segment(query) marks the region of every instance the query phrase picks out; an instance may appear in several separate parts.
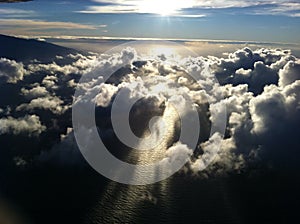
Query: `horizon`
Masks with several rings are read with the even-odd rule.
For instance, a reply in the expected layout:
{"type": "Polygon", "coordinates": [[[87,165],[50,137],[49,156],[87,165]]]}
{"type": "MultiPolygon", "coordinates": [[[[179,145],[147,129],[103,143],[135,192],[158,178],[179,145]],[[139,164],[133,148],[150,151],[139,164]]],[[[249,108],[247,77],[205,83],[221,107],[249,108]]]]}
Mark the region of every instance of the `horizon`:
{"type": "Polygon", "coordinates": [[[235,51],[246,47],[254,50],[262,48],[270,49],[273,48],[283,49],[287,50],[291,50],[295,56],[300,57],[300,44],[292,43],[270,42],[245,41],[231,40],[212,40],[190,39],[161,38],[126,38],[122,37],[118,38],[110,37],[99,37],[77,36],[34,36],[14,35],[10,35],[0,34],[1,35],[31,40],[35,40],[43,42],[48,42],[57,45],[88,53],[88,52],[95,53],[104,53],[109,50],[122,44],[129,43],[135,44],[134,43],[139,41],[150,42],[166,42],[166,44],[175,43],[179,44],[184,47],[188,49],[198,56],[211,56],[226,57],[226,55],[235,51]]]}
{"type": "Polygon", "coordinates": [[[300,43],[290,42],[263,41],[245,40],[223,39],[204,39],[182,38],[171,38],[166,37],[162,38],[148,37],[125,37],[119,36],[121,37],[107,36],[80,36],[72,35],[74,36],[64,35],[57,36],[35,35],[19,35],[0,33],[0,35],[2,35],[20,38],[27,39],[34,39],[38,40],[43,41],[43,39],[72,40],[106,40],[117,41],[121,40],[128,41],[140,41],[138,40],[147,41],[172,41],[177,42],[175,41],[182,42],[203,42],[220,43],[231,44],[229,43],[244,44],[274,44],[291,45],[300,46],[300,43]]]}

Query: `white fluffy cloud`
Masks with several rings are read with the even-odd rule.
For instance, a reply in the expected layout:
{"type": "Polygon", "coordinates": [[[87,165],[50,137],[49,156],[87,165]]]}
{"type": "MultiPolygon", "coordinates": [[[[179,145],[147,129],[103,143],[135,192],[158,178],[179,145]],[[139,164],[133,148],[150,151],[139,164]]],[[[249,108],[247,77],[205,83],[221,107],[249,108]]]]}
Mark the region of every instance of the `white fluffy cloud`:
{"type": "Polygon", "coordinates": [[[280,70],[279,75],[279,85],[283,87],[293,83],[295,81],[300,79],[300,60],[296,60],[298,61],[290,61],[280,70]]]}
{"type": "Polygon", "coordinates": [[[250,91],[256,94],[260,94],[263,90],[264,86],[272,84],[278,84],[278,80],[280,75],[279,72],[288,62],[293,63],[297,59],[293,56],[292,56],[290,51],[286,51],[279,49],[264,49],[264,48],[253,51],[249,48],[245,48],[232,53],[230,53],[227,58],[212,58],[211,64],[213,71],[218,78],[221,84],[232,84],[237,85],[244,84],[248,84],[250,91]]]}
{"type": "Polygon", "coordinates": [[[51,76],[47,75],[42,81],[42,84],[48,89],[55,88],[56,83],[58,80],[59,79],[55,76],[51,76]]]}
{"type": "MultiPolygon", "coordinates": [[[[116,77],[113,84],[98,85],[102,82],[102,77],[95,78],[96,72],[104,68],[117,68],[117,61],[123,62],[123,59],[114,60],[110,59],[98,64],[87,76],[86,82],[80,87],[94,91],[99,92],[98,105],[103,106],[108,106],[114,95],[127,88],[126,94],[122,95],[124,103],[133,97],[143,97],[146,102],[154,94],[161,103],[180,93],[184,97],[184,93],[200,107],[209,101],[210,112],[226,105],[228,118],[227,133],[224,140],[217,133],[198,147],[204,152],[190,161],[190,166],[195,173],[205,170],[204,174],[212,173],[219,174],[226,172],[237,172],[246,167],[248,161],[258,159],[260,147],[276,128],[276,133],[282,133],[291,121],[299,122],[299,108],[298,59],[292,55],[290,51],[275,49],[259,49],[254,51],[249,48],[244,48],[230,54],[225,58],[210,57],[206,58],[201,57],[184,59],[179,62],[177,67],[163,64],[163,60],[148,62],[139,67],[129,68],[128,72],[116,77]],[[207,73],[203,67],[204,63],[210,63],[212,74],[207,73]],[[222,86],[218,87],[213,84],[214,74],[218,77],[222,86]],[[187,76],[187,72],[198,80],[198,84],[187,76]],[[181,67],[186,68],[185,72],[181,67]]],[[[179,159],[182,152],[186,154],[189,150],[178,150],[185,148],[179,144],[167,149],[167,155],[171,158],[177,158],[174,154],[178,153],[179,159]]],[[[209,118],[210,122],[218,123],[218,114],[210,113],[209,118]]],[[[127,52],[126,55],[131,55],[128,64],[137,57],[127,52]]],[[[148,109],[153,110],[162,103],[153,105],[148,109]]],[[[119,54],[112,58],[122,58],[119,54]]]]}
{"type": "Polygon", "coordinates": [[[58,59],[63,61],[66,60],[66,61],[70,60],[71,63],[63,65],[60,65],[55,62],[48,64],[30,64],[28,65],[28,69],[31,73],[36,72],[47,72],[53,74],[51,75],[56,75],[57,73],[61,73],[66,75],[74,73],[75,74],[84,74],[88,72],[97,64],[97,60],[99,60],[96,55],[90,55],[86,56],[79,54],[74,55],[70,54],[71,55],[68,55],[64,58],[59,57],[58,59]]]}
{"type": "Polygon", "coordinates": [[[19,118],[15,118],[11,117],[3,118],[0,119],[0,134],[15,134],[13,135],[24,134],[30,136],[36,136],[40,134],[47,129],[46,128],[46,127],[42,125],[40,121],[38,116],[34,115],[26,115],[25,117],[19,118]]]}
{"type": "Polygon", "coordinates": [[[0,58],[0,78],[5,78],[5,81],[12,83],[16,83],[18,80],[22,80],[25,73],[26,72],[24,68],[22,63],[17,63],[16,61],[7,59],[5,58],[0,58]]]}
{"type": "Polygon", "coordinates": [[[192,150],[186,145],[179,142],[178,143],[170,147],[166,152],[167,159],[166,161],[173,164],[176,163],[182,163],[182,161],[187,162],[188,162],[186,158],[188,158],[193,154],[193,150],[192,150]]]}
{"type": "Polygon", "coordinates": [[[21,89],[21,93],[28,99],[33,99],[46,96],[49,94],[45,87],[37,86],[30,89],[21,88],[23,89],[21,89]]]}
{"type": "Polygon", "coordinates": [[[253,131],[259,134],[267,131],[276,123],[282,118],[286,118],[285,98],[284,97],[276,86],[270,86],[265,88],[265,90],[262,94],[251,100],[250,105],[250,109],[254,126],[253,131]]]}
{"type": "MultiPolygon", "coordinates": [[[[72,99],[67,99],[73,97],[63,95],[66,87],[74,90],[75,86],[84,95],[75,100],[75,104],[84,104],[91,99],[99,108],[109,108],[116,94],[122,93],[120,100],[125,104],[136,99],[143,99],[136,104],[134,112],[136,117],[146,113],[150,116],[162,114],[169,103],[173,102],[180,106],[188,118],[190,108],[187,104],[189,98],[199,110],[200,116],[206,117],[205,126],[209,126],[211,122],[217,123],[220,118],[217,113],[212,113],[225,105],[227,110],[227,127],[225,137],[217,133],[200,143],[197,150],[201,152],[193,156],[188,165],[194,173],[206,175],[228,172],[237,172],[246,167],[249,162],[258,158],[263,145],[270,144],[272,136],[277,136],[276,142],[285,141],[294,137],[284,133],[291,123],[295,129],[300,122],[300,76],[299,59],[292,55],[291,51],[278,49],[263,49],[252,50],[248,47],[229,54],[225,58],[211,57],[192,57],[180,60],[175,66],[164,63],[166,58],[161,57],[156,59],[138,63],[139,57],[134,49],[127,48],[120,52],[110,55],[95,55],[91,56],[75,55],[67,56],[73,62],[64,65],[54,64],[36,64],[28,65],[28,73],[45,73],[39,84],[35,81],[20,89],[25,101],[11,111],[35,113],[40,110],[48,110],[57,115],[64,114],[70,106],[72,99]],[[79,85],[72,74],[84,75],[79,85]],[[119,70],[104,84],[103,80],[115,70],[119,70]],[[219,79],[221,86],[214,85],[214,74],[219,79]],[[211,74],[206,68],[206,63],[210,65],[211,74]],[[189,75],[193,76],[194,80],[189,75]]],[[[23,118],[16,119],[10,117],[1,119],[2,133],[14,133],[31,132],[39,134],[46,129],[39,121],[38,117],[29,115],[23,118]]],[[[166,159],[173,161],[191,154],[189,145],[177,142],[166,151],[166,159]]],[[[22,78],[25,71],[22,64],[2,58],[3,63],[15,73],[11,82],[22,78]]],[[[74,139],[69,133],[62,146],[57,146],[60,151],[64,147],[74,144],[74,139]]],[[[54,158],[58,148],[50,155],[54,158]]],[[[153,130],[159,132],[159,127],[153,130]]],[[[272,149],[264,151],[270,153],[272,149]]]]}
{"type": "Polygon", "coordinates": [[[55,114],[61,114],[65,112],[68,107],[69,106],[64,105],[64,102],[59,98],[55,96],[55,97],[50,96],[48,97],[44,97],[32,99],[27,105],[26,103],[19,105],[16,109],[17,111],[21,111],[24,110],[32,112],[36,110],[37,109],[49,110],[55,114]]]}

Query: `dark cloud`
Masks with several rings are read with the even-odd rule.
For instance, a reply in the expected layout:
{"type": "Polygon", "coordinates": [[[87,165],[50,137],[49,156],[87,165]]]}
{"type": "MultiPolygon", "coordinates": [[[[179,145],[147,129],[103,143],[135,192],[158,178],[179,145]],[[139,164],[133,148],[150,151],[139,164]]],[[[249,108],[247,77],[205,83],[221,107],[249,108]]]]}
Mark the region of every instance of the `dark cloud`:
{"type": "Polygon", "coordinates": [[[0,3],[14,3],[23,2],[34,1],[32,0],[0,0],[0,3]]]}

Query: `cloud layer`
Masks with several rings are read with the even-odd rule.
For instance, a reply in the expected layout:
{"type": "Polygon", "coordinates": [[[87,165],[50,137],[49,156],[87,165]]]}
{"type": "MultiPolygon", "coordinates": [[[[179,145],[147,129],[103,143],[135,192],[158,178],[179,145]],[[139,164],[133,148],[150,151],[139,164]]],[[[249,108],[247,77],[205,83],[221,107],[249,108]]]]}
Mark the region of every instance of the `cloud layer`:
{"type": "Polygon", "coordinates": [[[252,1],[248,0],[231,0],[227,1],[219,0],[208,1],[196,0],[177,0],[176,2],[167,0],[163,1],[164,2],[153,0],[133,0],[129,1],[121,0],[108,1],[104,0],[94,0],[95,3],[99,3],[100,5],[89,6],[84,10],[80,11],[80,13],[125,13],[139,13],[162,14],[166,14],[172,16],[176,16],[197,17],[206,10],[208,14],[213,10],[223,9],[240,8],[241,10],[248,9],[248,13],[253,14],[276,15],[280,15],[298,17],[299,13],[300,4],[297,2],[289,0],[278,0],[274,1],[270,0],[257,1],[257,0],[252,1]],[[194,10],[189,11],[190,9],[194,10]]]}
{"type": "MultiPolygon", "coordinates": [[[[160,56],[148,61],[140,61],[135,49],[127,48],[120,52],[110,55],[69,55],[63,58],[59,57],[51,64],[29,63],[25,65],[7,59],[1,59],[1,68],[2,86],[11,85],[15,86],[17,104],[1,104],[0,117],[1,135],[25,136],[29,138],[43,134],[49,143],[48,150],[40,152],[38,161],[42,163],[67,164],[73,166],[83,163],[71,129],[71,109],[75,88],[86,94],[73,103],[83,105],[89,100],[89,95],[96,96],[93,100],[96,104],[97,124],[102,137],[109,142],[114,138],[113,130],[109,120],[109,111],[116,95],[122,91],[121,101],[125,103],[138,98],[143,99],[132,112],[139,125],[138,131],[149,117],[166,113],[169,102],[175,102],[182,107],[186,115],[189,116],[189,107],[185,106],[186,100],[191,99],[198,108],[198,114],[202,117],[200,141],[185,170],[201,176],[220,175],[233,172],[241,172],[263,160],[274,165],[287,164],[287,159],[300,144],[297,138],[300,109],[300,61],[287,50],[265,48],[254,50],[244,48],[229,54],[225,57],[191,57],[182,59],[175,65],[164,64],[167,56],[160,56]],[[218,122],[218,114],[211,112],[224,106],[227,108],[227,127],[224,139],[221,133],[216,133],[209,138],[209,128],[211,123],[218,122]],[[117,71],[104,85],[103,77],[115,70],[117,71]],[[214,76],[218,78],[221,86],[212,85],[214,76]],[[204,64],[209,64],[211,74],[204,71],[204,64]],[[83,77],[83,82],[78,86],[79,77],[83,77]],[[177,94],[181,95],[180,99],[174,98],[177,94]],[[291,151],[284,146],[288,143],[291,151]],[[189,75],[197,79],[193,81],[189,75]],[[129,66],[122,67],[123,63],[129,66]],[[55,133],[56,138],[51,137],[55,133]]],[[[177,142],[175,138],[171,137],[167,151],[160,156],[172,162],[192,153],[188,143],[177,142]]],[[[160,127],[158,123],[153,129],[159,139],[160,127]]],[[[176,136],[178,125],[175,121],[173,128],[176,136]]]]}

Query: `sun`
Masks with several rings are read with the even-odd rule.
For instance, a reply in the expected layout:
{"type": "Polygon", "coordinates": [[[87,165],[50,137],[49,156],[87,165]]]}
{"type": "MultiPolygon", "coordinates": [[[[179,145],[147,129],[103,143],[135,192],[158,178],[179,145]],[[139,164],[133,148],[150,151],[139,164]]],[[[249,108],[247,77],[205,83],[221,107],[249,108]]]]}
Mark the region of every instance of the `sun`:
{"type": "Polygon", "coordinates": [[[174,15],[178,13],[181,9],[186,7],[188,0],[182,1],[184,0],[141,0],[143,1],[139,1],[138,6],[140,14],[141,13],[147,13],[158,14],[162,16],[174,15]]]}

